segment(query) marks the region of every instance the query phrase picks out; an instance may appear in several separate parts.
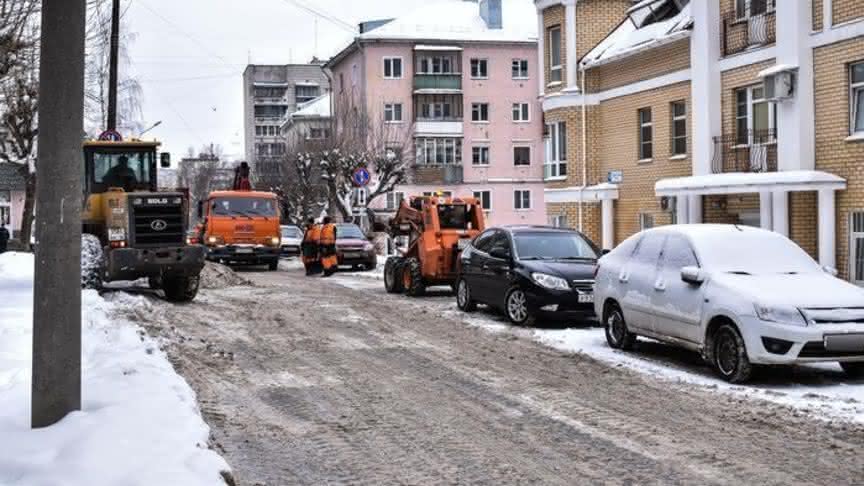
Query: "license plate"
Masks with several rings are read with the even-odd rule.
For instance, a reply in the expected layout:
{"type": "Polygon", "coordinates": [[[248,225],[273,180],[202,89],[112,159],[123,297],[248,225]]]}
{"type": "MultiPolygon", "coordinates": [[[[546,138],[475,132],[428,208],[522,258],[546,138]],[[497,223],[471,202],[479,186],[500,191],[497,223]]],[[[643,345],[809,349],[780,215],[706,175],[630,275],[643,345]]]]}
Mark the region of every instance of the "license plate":
{"type": "Polygon", "coordinates": [[[249,248],[237,248],[236,250],[235,248],[235,253],[242,254],[249,254],[253,253],[253,249],[249,248]]]}
{"type": "Polygon", "coordinates": [[[594,295],[592,294],[582,294],[578,295],[578,302],[581,303],[593,303],[594,301],[594,295]]]}
{"type": "Polygon", "coordinates": [[[835,334],[824,336],[824,346],[827,351],[840,352],[864,352],[864,334],[835,334]]]}
{"type": "Polygon", "coordinates": [[[459,239],[457,244],[457,248],[460,250],[464,250],[470,243],[471,239],[459,239]]]}

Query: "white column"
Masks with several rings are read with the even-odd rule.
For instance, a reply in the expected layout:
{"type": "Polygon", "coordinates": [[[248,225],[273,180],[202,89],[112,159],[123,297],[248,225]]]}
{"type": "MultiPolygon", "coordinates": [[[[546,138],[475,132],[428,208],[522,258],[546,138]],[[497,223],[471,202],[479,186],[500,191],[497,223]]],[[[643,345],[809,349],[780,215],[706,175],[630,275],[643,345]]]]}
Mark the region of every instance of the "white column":
{"type": "Polygon", "coordinates": [[[702,223],[702,195],[694,195],[688,197],[688,224],[698,224],[702,223]]]}
{"type": "Polygon", "coordinates": [[[545,29],[543,15],[543,10],[537,10],[538,22],[538,60],[537,65],[538,67],[537,76],[539,88],[539,96],[544,96],[545,90],[545,86],[547,81],[545,77],[545,29]]]}
{"type": "Polygon", "coordinates": [[[789,235],[788,208],[788,192],[784,191],[777,191],[772,193],[772,219],[773,231],[774,231],[788,237],[789,235]]]}
{"type": "Polygon", "coordinates": [[[710,175],[714,147],[713,138],[722,135],[721,76],[718,63],[720,56],[720,1],[691,1],[691,6],[694,24],[691,36],[691,81],[692,143],[693,148],[692,161],[694,175],[710,175]]]}
{"type": "Polygon", "coordinates": [[[823,0],[823,25],[822,27],[823,31],[827,31],[833,27],[833,0],[823,0]]]}
{"type": "Polygon", "coordinates": [[[579,86],[577,79],[577,66],[579,58],[577,51],[577,25],[576,6],[577,0],[565,0],[566,58],[566,75],[567,89],[574,90],[578,90],[579,86]]]}
{"type": "Polygon", "coordinates": [[[760,226],[762,229],[771,230],[773,229],[772,218],[772,196],[770,192],[759,192],[760,200],[760,226]]]}
{"type": "Polygon", "coordinates": [[[836,268],[836,226],[835,193],[833,189],[823,189],[818,191],[818,243],[819,263],[824,266],[836,268]]]}
{"type": "Polygon", "coordinates": [[[614,201],[611,199],[604,199],[601,201],[602,225],[602,248],[610,250],[614,248],[614,201]]]}
{"type": "Polygon", "coordinates": [[[677,224],[687,224],[689,221],[688,196],[684,195],[679,195],[675,197],[676,201],[677,224]]]}
{"type": "Polygon", "coordinates": [[[813,59],[809,33],[812,29],[812,8],[809,1],[782,1],[776,3],[776,64],[781,65],[797,66],[797,79],[793,97],[777,104],[778,170],[813,170],[815,166],[814,90],[813,59]]]}

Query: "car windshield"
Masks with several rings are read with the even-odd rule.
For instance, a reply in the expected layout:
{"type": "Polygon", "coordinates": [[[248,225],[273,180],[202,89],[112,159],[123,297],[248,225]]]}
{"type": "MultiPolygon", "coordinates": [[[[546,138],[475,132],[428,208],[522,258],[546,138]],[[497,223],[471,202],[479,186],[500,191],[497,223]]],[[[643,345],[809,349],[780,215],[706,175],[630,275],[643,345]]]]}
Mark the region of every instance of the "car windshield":
{"type": "Polygon", "coordinates": [[[276,215],[276,201],[272,199],[262,198],[240,197],[223,197],[212,200],[212,204],[213,214],[224,216],[245,216],[249,217],[256,216],[263,216],[268,217],[276,215]]]}
{"type": "Polygon", "coordinates": [[[467,215],[467,206],[463,204],[453,205],[447,204],[445,205],[437,205],[438,213],[441,229],[467,229],[467,224],[468,220],[467,215]]]}
{"type": "Polygon", "coordinates": [[[747,231],[721,236],[697,238],[695,247],[701,265],[707,269],[723,272],[746,274],[787,274],[821,272],[820,266],[804,250],[786,238],[774,233],[763,231],[747,231]]]}
{"type": "Polygon", "coordinates": [[[518,233],[514,235],[514,241],[518,258],[522,260],[540,259],[545,260],[567,260],[572,259],[576,260],[591,259],[597,259],[597,253],[587,241],[579,233],[563,232],[538,232],[536,233],[518,233]]]}
{"type": "Polygon", "coordinates": [[[365,239],[365,236],[362,231],[358,226],[354,225],[337,225],[337,239],[365,239]]]}
{"type": "Polygon", "coordinates": [[[296,227],[282,227],[282,238],[301,238],[302,236],[300,229],[296,227]]]}
{"type": "Polygon", "coordinates": [[[113,151],[109,152],[97,152],[93,154],[93,161],[94,179],[96,183],[104,183],[111,187],[118,187],[130,189],[139,184],[147,184],[150,179],[150,169],[154,159],[154,153],[150,151],[126,152],[113,151]]]}

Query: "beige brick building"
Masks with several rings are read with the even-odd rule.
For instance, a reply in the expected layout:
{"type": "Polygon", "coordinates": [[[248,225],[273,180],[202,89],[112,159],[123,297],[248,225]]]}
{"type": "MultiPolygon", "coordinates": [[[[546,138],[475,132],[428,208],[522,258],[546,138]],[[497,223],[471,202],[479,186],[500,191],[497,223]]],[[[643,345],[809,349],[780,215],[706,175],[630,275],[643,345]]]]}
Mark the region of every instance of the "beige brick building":
{"type": "Polygon", "coordinates": [[[552,224],[576,227],[608,249],[641,229],[659,224],[713,222],[755,225],[786,234],[825,266],[836,267],[842,277],[864,285],[864,0],[641,0],[535,0],[541,37],[538,55],[545,78],[540,87],[545,126],[545,171],[547,212],[552,224]]]}

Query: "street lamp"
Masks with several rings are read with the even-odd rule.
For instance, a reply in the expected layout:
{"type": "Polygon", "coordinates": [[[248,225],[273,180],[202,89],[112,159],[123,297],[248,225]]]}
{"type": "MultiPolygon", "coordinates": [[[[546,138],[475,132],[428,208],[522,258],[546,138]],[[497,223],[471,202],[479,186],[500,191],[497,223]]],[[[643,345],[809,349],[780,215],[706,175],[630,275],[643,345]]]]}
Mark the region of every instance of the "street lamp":
{"type": "Polygon", "coordinates": [[[149,131],[161,125],[162,121],[161,120],[156,122],[153,125],[143,131],[139,134],[139,138],[149,131]]]}

